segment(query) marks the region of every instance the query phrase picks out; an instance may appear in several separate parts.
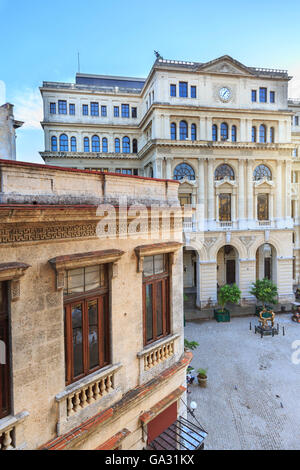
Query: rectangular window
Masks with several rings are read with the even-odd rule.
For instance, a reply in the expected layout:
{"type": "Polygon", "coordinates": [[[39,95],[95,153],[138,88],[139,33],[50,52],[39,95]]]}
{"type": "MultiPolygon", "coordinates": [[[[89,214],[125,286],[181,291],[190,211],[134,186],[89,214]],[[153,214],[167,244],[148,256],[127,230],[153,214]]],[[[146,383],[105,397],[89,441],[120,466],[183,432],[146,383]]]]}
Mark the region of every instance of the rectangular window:
{"type": "Polygon", "coordinates": [[[9,333],[8,310],[8,284],[5,282],[0,282],[0,360],[0,419],[10,414],[10,381],[9,358],[9,333]]]}
{"type": "Polygon", "coordinates": [[[61,100],[59,100],[58,103],[58,110],[59,114],[67,114],[67,101],[61,100]]]}
{"type": "Polygon", "coordinates": [[[299,125],[299,116],[295,116],[294,125],[297,126],[299,125]]]}
{"type": "Polygon", "coordinates": [[[182,206],[187,205],[191,205],[192,203],[192,195],[187,193],[187,194],[182,193],[180,194],[179,192],[179,197],[180,205],[182,206]]]}
{"type": "Polygon", "coordinates": [[[195,86],[191,86],[191,98],[197,98],[197,87],[195,86]]]}
{"type": "Polygon", "coordinates": [[[91,116],[99,116],[99,103],[95,102],[91,102],[90,106],[91,108],[91,116]]]}
{"type": "Polygon", "coordinates": [[[231,194],[219,194],[219,221],[224,222],[231,221],[231,194]]]}
{"type": "Polygon", "coordinates": [[[83,115],[87,116],[89,114],[88,105],[84,104],[83,106],[82,104],[82,111],[83,115]]]}
{"type": "Polygon", "coordinates": [[[127,104],[122,104],[122,117],[127,118],[129,118],[129,105],[127,104]]]}
{"type": "Polygon", "coordinates": [[[75,115],[75,104],[69,104],[69,114],[71,115],[75,115]]]}
{"type": "Polygon", "coordinates": [[[107,106],[101,106],[101,116],[103,117],[107,117],[107,106]]]}
{"type": "Polygon", "coordinates": [[[176,97],[176,86],[175,84],[171,84],[170,87],[170,96],[175,97],[176,97]]]}
{"type": "Polygon", "coordinates": [[[56,103],[50,103],[50,113],[52,114],[56,114],[56,103]]]}
{"type": "Polygon", "coordinates": [[[144,328],[144,345],[149,344],[161,338],[170,334],[169,292],[169,277],[168,256],[161,254],[159,255],[144,257],[143,286],[143,306],[144,328]]]}
{"type": "Polygon", "coordinates": [[[267,102],[267,88],[260,88],[259,90],[260,102],[265,103],[267,102]]]}
{"type": "Polygon", "coordinates": [[[186,82],[179,82],[179,96],[182,97],[188,97],[188,83],[186,82]]]}
{"type": "Polygon", "coordinates": [[[114,106],[114,117],[119,117],[120,113],[119,112],[119,107],[118,106],[114,106]]]}
{"type": "Polygon", "coordinates": [[[257,92],[256,90],[252,90],[251,92],[251,96],[252,102],[256,102],[257,100],[257,92]]]}
{"type": "Polygon", "coordinates": [[[274,91],[270,91],[270,103],[275,103],[275,92],[274,91]]]}
{"type": "Polygon", "coordinates": [[[137,118],[137,108],[136,107],[132,107],[132,118],[137,118]]]}
{"type": "Polygon", "coordinates": [[[65,333],[66,355],[66,382],[69,384],[109,364],[109,318],[108,265],[106,264],[67,271],[65,278],[64,303],[65,309],[65,333]]]}
{"type": "Polygon", "coordinates": [[[259,221],[268,221],[269,219],[269,207],[268,200],[269,202],[268,194],[258,194],[257,197],[257,217],[259,221]]]}

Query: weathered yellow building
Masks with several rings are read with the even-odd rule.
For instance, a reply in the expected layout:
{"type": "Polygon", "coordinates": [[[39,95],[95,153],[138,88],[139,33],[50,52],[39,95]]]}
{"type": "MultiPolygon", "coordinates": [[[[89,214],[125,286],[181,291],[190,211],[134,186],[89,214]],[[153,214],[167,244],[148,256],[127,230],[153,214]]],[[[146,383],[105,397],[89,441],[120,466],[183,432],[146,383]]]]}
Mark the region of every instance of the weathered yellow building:
{"type": "Polygon", "coordinates": [[[1,181],[0,228],[0,341],[1,346],[0,385],[0,449],[140,449],[145,447],[175,420],[184,418],[186,410],[181,399],[185,392],[186,369],[191,359],[190,353],[183,351],[182,236],[181,213],[178,200],[178,182],[50,167],[2,160],[0,164],[1,181]]]}

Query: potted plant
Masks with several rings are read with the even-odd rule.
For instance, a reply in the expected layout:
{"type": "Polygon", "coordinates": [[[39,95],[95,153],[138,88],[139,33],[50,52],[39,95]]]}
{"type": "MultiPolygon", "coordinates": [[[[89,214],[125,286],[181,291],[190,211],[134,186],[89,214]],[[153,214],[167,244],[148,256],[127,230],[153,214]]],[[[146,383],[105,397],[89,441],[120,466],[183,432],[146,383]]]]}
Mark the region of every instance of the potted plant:
{"type": "Polygon", "coordinates": [[[207,385],[207,370],[201,368],[197,370],[197,374],[198,382],[200,386],[201,387],[205,388],[207,385]]]}
{"type": "Polygon", "coordinates": [[[184,341],[184,345],[185,349],[193,350],[197,348],[199,345],[200,344],[195,341],[188,341],[186,338],[184,341]]]}
{"type": "Polygon", "coordinates": [[[231,285],[225,285],[220,289],[218,298],[221,309],[214,309],[214,318],[219,322],[230,322],[230,311],[224,307],[226,303],[230,303],[237,304],[241,297],[241,291],[235,283],[231,285]]]}
{"type": "Polygon", "coordinates": [[[268,311],[272,311],[270,304],[278,304],[277,298],[278,294],[277,286],[270,280],[264,277],[264,279],[258,280],[252,284],[252,288],[250,292],[253,296],[255,296],[258,301],[261,302],[262,306],[256,306],[256,315],[259,315],[262,310],[267,312],[268,311]]]}

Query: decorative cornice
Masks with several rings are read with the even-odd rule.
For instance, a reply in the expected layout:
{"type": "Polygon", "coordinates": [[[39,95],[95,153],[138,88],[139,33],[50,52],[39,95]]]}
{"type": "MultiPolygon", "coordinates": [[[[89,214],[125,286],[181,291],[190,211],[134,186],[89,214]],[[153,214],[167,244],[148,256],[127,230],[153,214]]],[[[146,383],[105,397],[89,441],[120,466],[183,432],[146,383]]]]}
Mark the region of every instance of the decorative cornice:
{"type": "Polygon", "coordinates": [[[145,256],[151,256],[159,254],[163,254],[172,253],[172,264],[175,263],[175,259],[174,254],[184,245],[179,242],[164,242],[166,243],[161,243],[145,245],[139,246],[135,248],[135,252],[138,260],[137,272],[143,272],[143,262],[145,256]]]}

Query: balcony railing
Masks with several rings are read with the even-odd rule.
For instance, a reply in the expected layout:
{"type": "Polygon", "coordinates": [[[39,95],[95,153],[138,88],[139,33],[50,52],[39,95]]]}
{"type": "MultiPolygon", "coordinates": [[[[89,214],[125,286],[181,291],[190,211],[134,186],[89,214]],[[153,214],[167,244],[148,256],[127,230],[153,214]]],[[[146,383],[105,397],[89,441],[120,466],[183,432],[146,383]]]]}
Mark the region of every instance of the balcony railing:
{"type": "Polygon", "coordinates": [[[106,370],[98,372],[81,380],[77,383],[66,388],[66,390],[56,396],[56,400],[60,405],[66,408],[66,415],[69,417],[77,413],[81,410],[96,402],[113,391],[115,387],[114,379],[116,372],[120,369],[120,365],[116,365],[106,370]]]}
{"type": "Polygon", "coordinates": [[[267,220],[263,221],[259,220],[257,221],[259,226],[268,227],[272,226],[271,225],[271,221],[269,220],[267,220]]]}
{"type": "Polygon", "coordinates": [[[15,416],[8,416],[7,418],[3,418],[0,422],[0,451],[17,450],[16,441],[16,434],[15,436],[17,426],[21,424],[29,414],[27,411],[25,411],[15,416]]]}
{"type": "Polygon", "coordinates": [[[175,341],[173,338],[172,340],[158,347],[150,352],[144,356],[144,370],[146,371],[165,361],[174,355],[174,345],[175,341]]]}
{"type": "Polygon", "coordinates": [[[219,224],[221,228],[232,228],[233,224],[233,222],[231,221],[220,221],[219,224]]]}

